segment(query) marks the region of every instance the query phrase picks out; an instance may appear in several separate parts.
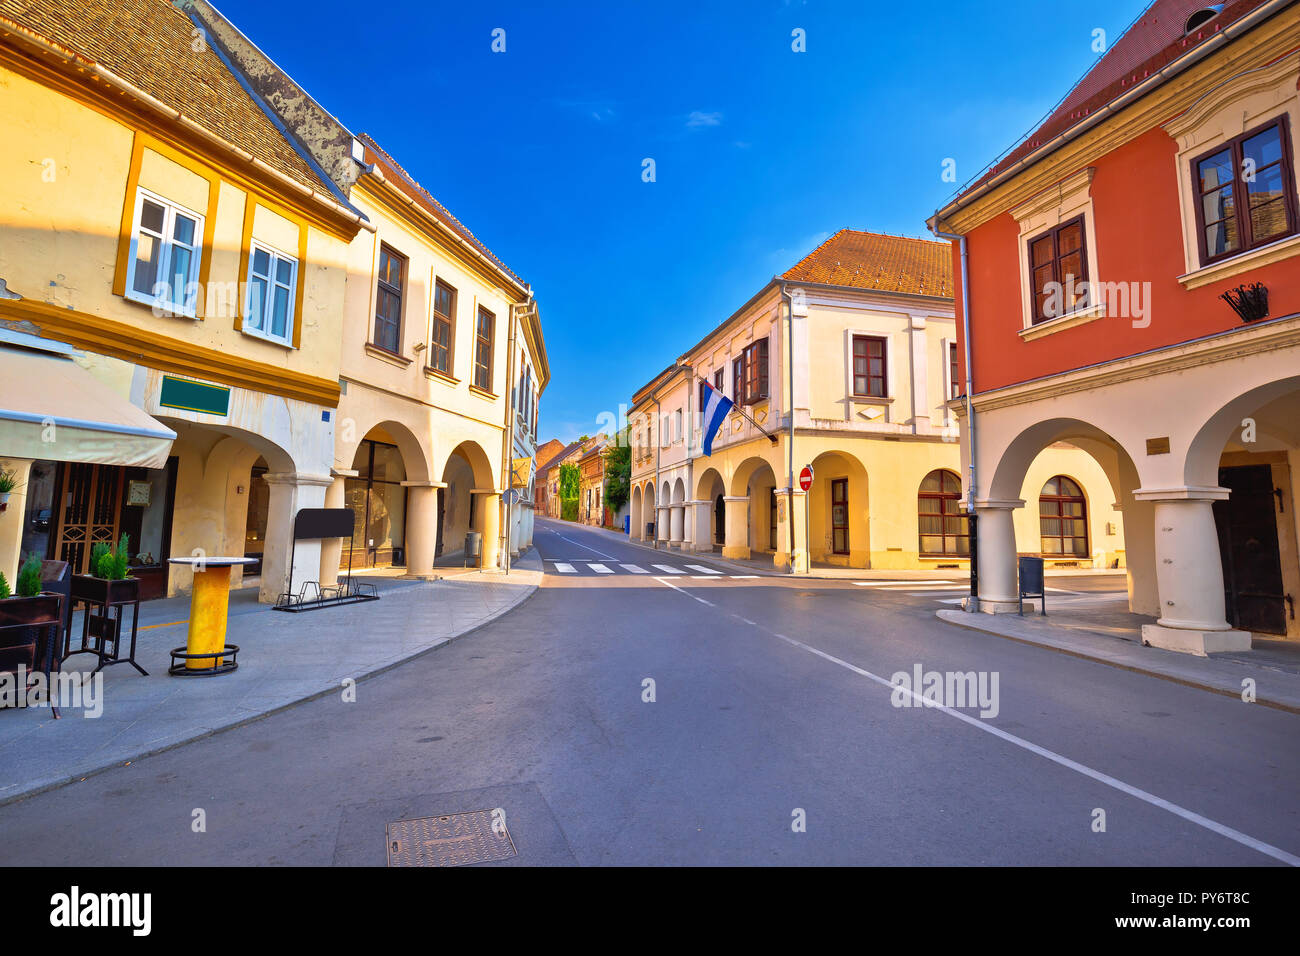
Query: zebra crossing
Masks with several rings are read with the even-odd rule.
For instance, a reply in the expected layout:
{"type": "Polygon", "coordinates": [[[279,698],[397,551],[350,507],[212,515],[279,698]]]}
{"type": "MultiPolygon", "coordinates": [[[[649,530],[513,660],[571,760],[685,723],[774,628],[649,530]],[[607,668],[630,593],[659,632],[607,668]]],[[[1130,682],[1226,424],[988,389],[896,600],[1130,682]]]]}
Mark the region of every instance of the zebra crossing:
{"type": "Polygon", "coordinates": [[[665,564],[653,564],[643,565],[608,560],[604,561],[545,559],[555,573],[563,575],[589,575],[593,576],[622,574],[673,577],[694,580],[750,580],[760,578],[758,574],[730,574],[704,565],[694,564],[675,565],[665,564]]]}

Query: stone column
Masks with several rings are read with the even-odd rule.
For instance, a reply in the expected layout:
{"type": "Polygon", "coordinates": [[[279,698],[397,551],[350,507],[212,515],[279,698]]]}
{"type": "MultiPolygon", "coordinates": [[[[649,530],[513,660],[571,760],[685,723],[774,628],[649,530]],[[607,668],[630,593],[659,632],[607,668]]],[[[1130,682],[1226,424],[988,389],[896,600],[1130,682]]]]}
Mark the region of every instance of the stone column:
{"type": "Polygon", "coordinates": [[[661,542],[667,546],[670,535],[670,525],[671,505],[665,504],[658,504],[656,510],[656,522],[655,535],[656,543],[661,542]]]}
{"type": "Polygon", "coordinates": [[[446,484],[429,481],[402,481],[402,486],[408,488],[405,531],[406,579],[428,579],[432,577],[436,546],[438,517],[437,508],[437,489],[446,484]]]}
{"type": "MultiPolygon", "coordinates": [[[[339,567],[341,561],[342,539],[335,538],[321,541],[321,552],[319,578],[322,587],[336,585],[338,581],[339,567]]],[[[339,470],[335,469],[330,472],[334,479],[326,490],[324,508],[345,508],[345,482],[347,478],[356,476],[358,472],[354,470],[339,470]]]]}
{"type": "Polygon", "coordinates": [[[670,511],[670,530],[669,547],[673,549],[681,549],[684,541],[684,505],[681,501],[672,505],[670,511]]]}
{"type": "Polygon", "coordinates": [[[475,498],[476,517],[475,528],[482,534],[482,570],[496,570],[500,565],[500,512],[501,494],[494,490],[475,489],[472,493],[475,498]]]}
{"type": "Polygon", "coordinates": [[[294,472],[266,473],[264,478],[270,486],[267,531],[258,601],[273,604],[283,592],[297,594],[305,581],[320,580],[321,560],[321,540],[293,541],[293,528],[297,512],[305,508],[324,507],[326,491],[335,480],[332,476],[294,472]]]}
{"type": "Polygon", "coordinates": [[[724,496],[725,516],[726,524],[722,557],[732,559],[747,559],[751,556],[748,539],[749,496],[724,496]]]}
{"type": "Polygon", "coordinates": [[[690,550],[698,553],[711,552],[712,547],[711,521],[709,511],[710,505],[709,501],[692,500],[687,502],[688,529],[687,536],[690,550]]]}
{"type": "Polygon", "coordinates": [[[1213,512],[1213,501],[1228,499],[1229,490],[1221,487],[1186,486],[1164,489],[1136,489],[1134,499],[1154,503],[1156,577],[1161,615],[1156,624],[1142,626],[1143,644],[1205,656],[1209,652],[1250,650],[1251,633],[1230,628],[1226,620],[1223,576],[1218,537],[1213,512]]]}
{"type": "Polygon", "coordinates": [[[1015,612],[1019,610],[1017,552],[1014,526],[1014,510],[1024,506],[1024,500],[1000,500],[980,499],[975,502],[978,525],[978,602],[980,611],[991,614],[1015,612]]]}

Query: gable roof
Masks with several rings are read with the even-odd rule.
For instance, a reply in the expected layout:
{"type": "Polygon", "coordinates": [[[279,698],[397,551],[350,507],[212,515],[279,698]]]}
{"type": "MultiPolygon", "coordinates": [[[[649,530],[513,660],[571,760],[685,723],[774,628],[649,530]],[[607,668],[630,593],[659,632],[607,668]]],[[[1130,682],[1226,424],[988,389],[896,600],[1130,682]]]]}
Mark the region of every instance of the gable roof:
{"type": "Polygon", "coordinates": [[[584,443],[581,441],[576,441],[566,446],[557,454],[550,459],[545,466],[539,466],[537,470],[540,475],[543,472],[548,472],[553,468],[557,467],[561,464],[575,452],[581,449],[584,443]]]}
{"type": "Polygon", "coordinates": [[[535,460],[539,471],[555,458],[564,448],[564,444],[557,439],[551,439],[535,449],[535,460]]]}
{"type": "Polygon", "coordinates": [[[949,298],[954,296],[951,245],[945,242],[845,229],[838,231],[811,253],[782,275],[783,279],[868,290],[949,298]]]}
{"type": "Polygon", "coordinates": [[[1217,36],[1222,30],[1261,6],[1268,0],[1239,0],[1223,4],[1222,11],[1188,35],[1184,35],[1185,24],[1193,13],[1214,6],[1207,0],[1154,0],[1037,127],[1004,155],[958,192],[944,207],[959,204],[965,197],[1090,116],[1176,60],[1217,36]]]}
{"type": "MultiPolygon", "coordinates": [[[[166,0],[0,0],[0,27],[17,26],[20,39],[24,33],[61,48],[123,80],[312,191],[331,197],[334,191],[316,173],[233,76],[210,44],[195,44],[195,24],[166,0]]],[[[86,78],[93,82],[96,75],[87,71],[86,78]]]]}
{"type": "Polygon", "coordinates": [[[468,243],[522,290],[529,290],[529,285],[510,269],[455,216],[423,187],[388,153],[379,146],[371,136],[362,132],[355,137],[365,146],[365,163],[377,166],[387,178],[399,189],[468,243]]]}

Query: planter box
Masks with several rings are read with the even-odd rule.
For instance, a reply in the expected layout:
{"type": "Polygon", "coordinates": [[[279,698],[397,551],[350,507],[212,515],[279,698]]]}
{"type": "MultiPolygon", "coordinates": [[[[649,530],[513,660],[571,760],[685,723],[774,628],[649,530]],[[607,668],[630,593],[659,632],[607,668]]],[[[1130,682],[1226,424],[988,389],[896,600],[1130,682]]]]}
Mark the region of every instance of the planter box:
{"type": "Polygon", "coordinates": [[[0,601],[0,671],[14,671],[20,663],[30,671],[35,667],[38,654],[39,626],[62,625],[61,596],[56,593],[43,593],[33,597],[12,597],[0,601]]]}
{"type": "Polygon", "coordinates": [[[71,593],[74,600],[90,601],[99,604],[130,604],[139,601],[140,583],[138,578],[133,577],[117,580],[111,580],[90,575],[78,574],[72,577],[71,593]]]}

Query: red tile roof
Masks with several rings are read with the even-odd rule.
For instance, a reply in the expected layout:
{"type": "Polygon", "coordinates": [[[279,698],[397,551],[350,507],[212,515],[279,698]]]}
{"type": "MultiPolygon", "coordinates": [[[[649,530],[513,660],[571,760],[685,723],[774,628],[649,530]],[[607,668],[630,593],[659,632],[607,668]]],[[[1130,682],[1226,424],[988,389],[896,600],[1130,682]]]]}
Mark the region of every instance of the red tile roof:
{"type": "Polygon", "coordinates": [[[810,282],[869,290],[950,298],[954,295],[951,247],[945,242],[842,229],[780,277],[788,280],[810,282]]]}
{"type": "Polygon", "coordinates": [[[231,74],[209,44],[193,49],[195,23],[166,0],[0,0],[0,25],[7,21],[104,68],[296,181],[326,196],[332,193],[231,74]]]}
{"type": "Polygon", "coordinates": [[[395,185],[467,241],[521,287],[527,287],[526,283],[510,269],[493,253],[458,219],[423,187],[388,153],[379,146],[372,137],[363,133],[356,136],[365,146],[367,164],[376,164],[395,185]]]}
{"type": "Polygon", "coordinates": [[[1262,5],[1267,0],[1239,0],[1225,4],[1221,13],[1184,37],[1184,27],[1191,14],[1211,6],[1209,0],[1155,0],[1107,51],[1092,69],[1078,82],[1038,128],[958,193],[958,200],[1075,125],[1200,44],[1209,40],[1225,27],[1262,5]]]}

